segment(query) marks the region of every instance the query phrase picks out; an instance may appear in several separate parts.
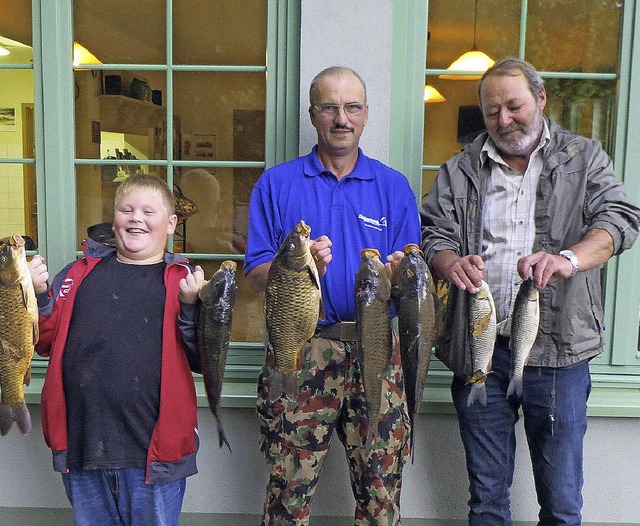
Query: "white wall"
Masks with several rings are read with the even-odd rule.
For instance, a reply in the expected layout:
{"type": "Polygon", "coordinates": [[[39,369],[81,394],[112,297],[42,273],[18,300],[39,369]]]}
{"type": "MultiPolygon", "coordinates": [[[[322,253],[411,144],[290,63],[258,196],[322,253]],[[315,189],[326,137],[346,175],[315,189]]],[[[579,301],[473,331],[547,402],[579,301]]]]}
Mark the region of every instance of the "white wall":
{"type": "Polygon", "coordinates": [[[360,143],[365,154],[387,163],[389,155],[389,138],[391,75],[391,43],[392,1],[386,0],[302,0],[302,27],[300,79],[301,84],[300,95],[300,154],[307,154],[316,142],[316,133],[309,120],[309,86],[315,75],[325,68],[334,65],[348,66],[358,72],[365,81],[369,106],[369,119],[360,143]]]}
{"type": "MultiPolygon", "coordinates": [[[[254,409],[222,409],[222,418],[233,452],[218,447],[215,423],[209,409],[203,408],[199,412],[201,447],[198,457],[199,474],[189,478],[183,511],[193,513],[217,513],[260,514],[268,473],[258,449],[258,420],[254,409]]],[[[466,518],[467,483],[462,446],[459,438],[456,418],[451,415],[418,415],[415,433],[416,445],[414,464],[408,463],[404,469],[401,508],[404,518],[435,518],[460,520],[466,518]]],[[[608,524],[640,523],[640,503],[637,480],[640,472],[640,456],[635,453],[638,434],[638,423],[636,419],[590,418],[585,445],[584,522],[608,524]]],[[[50,453],[42,437],[39,406],[30,406],[35,428],[29,436],[21,436],[14,427],[8,435],[0,440],[0,445],[4,452],[0,474],[0,507],[68,507],[59,474],[53,472],[50,453]]],[[[312,515],[352,516],[354,505],[342,446],[335,435],[312,506],[312,515]]],[[[512,490],[512,507],[515,521],[535,521],[537,513],[533,483],[522,426],[519,422],[518,429],[517,469],[512,490]]]]}

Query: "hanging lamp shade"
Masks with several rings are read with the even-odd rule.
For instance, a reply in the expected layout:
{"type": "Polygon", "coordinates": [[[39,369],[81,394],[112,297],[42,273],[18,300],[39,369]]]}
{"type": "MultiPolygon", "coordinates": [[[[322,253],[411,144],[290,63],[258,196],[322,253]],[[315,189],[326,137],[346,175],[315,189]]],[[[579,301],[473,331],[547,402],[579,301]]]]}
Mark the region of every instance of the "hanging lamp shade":
{"type": "Polygon", "coordinates": [[[5,47],[0,45],[0,56],[6,56],[10,54],[10,50],[5,47]]]}
{"type": "Polygon", "coordinates": [[[430,85],[425,85],[424,92],[424,102],[427,103],[445,102],[446,99],[437,89],[430,85]]]}
{"type": "Polygon", "coordinates": [[[463,54],[446,68],[453,73],[440,75],[438,78],[452,80],[477,80],[482,78],[482,74],[496,62],[493,59],[483,52],[477,49],[476,44],[477,22],[477,16],[478,0],[475,0],[473,39],[473,45],[470,51],[463,54]],[[454,72],[464,72],[478,72],[478,75],[463,75],[457,74],[454,72]]]}
{"type": "Polygon", "coordinates": [[[103,64],[100,60],[83,46],[75,41],[73,44],[73,63],[74,69],[82,69],[78,67],[81,65],[94,65],[103,64]]]}
{"type": "Polygon", "coordinates": [[[477,80],[482,78],[482,74],[496,62],[485,53],[474,48],[462,55],[446,69],[453,73],[440,75],[439,78],[453,80],[477,80]],[[478,71],[479,75],[458,75],[454,73],[457,71],[478,71]]]}

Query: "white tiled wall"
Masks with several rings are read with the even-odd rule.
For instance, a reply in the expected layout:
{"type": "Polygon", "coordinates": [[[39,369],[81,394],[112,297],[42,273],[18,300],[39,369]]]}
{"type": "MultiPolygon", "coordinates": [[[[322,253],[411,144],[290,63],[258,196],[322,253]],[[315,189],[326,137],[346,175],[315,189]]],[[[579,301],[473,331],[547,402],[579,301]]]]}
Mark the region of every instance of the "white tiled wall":
{"type": "MultiPolygon", "coordinates": [[[[24,211],[24,192],[23,183],[22,166],[7,164],[0,164],[0,237],[5,237],[16,233],[21,234],[26,234],[25,230],[24,211]]],[[[17,157],[16,152],[10,151],[13,148],[3,147],[3,156],[8,157],[17,157]]]]}

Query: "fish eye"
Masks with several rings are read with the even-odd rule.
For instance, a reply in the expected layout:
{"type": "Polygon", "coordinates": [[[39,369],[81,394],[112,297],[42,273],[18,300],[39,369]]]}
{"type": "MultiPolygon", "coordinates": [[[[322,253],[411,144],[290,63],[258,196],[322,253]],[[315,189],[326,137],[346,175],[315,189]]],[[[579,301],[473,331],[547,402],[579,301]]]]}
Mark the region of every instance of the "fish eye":
{"type": "Polygon", "coordinates": [[[295,250],[295,246],[296,247],[294,243],[290,243],[289,248],[290,252],[291,251],[295,250]]]}

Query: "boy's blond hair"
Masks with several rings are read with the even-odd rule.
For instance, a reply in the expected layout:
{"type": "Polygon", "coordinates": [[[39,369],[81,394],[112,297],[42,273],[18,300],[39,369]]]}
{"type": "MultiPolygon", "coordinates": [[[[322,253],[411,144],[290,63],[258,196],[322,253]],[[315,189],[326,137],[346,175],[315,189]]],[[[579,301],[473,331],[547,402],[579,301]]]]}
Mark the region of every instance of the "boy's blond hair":
{"type": "Polygon", "coordinates": [[[148,174],[139,173],[130,176],[123,181],[117,188],[115,198],[115,207],[118,208],[123,198],[136,190],[143,190],[162,197],[169,216],[175,213],[175,202],[173,194],[166,182],[158,177],[148,174]]]}

